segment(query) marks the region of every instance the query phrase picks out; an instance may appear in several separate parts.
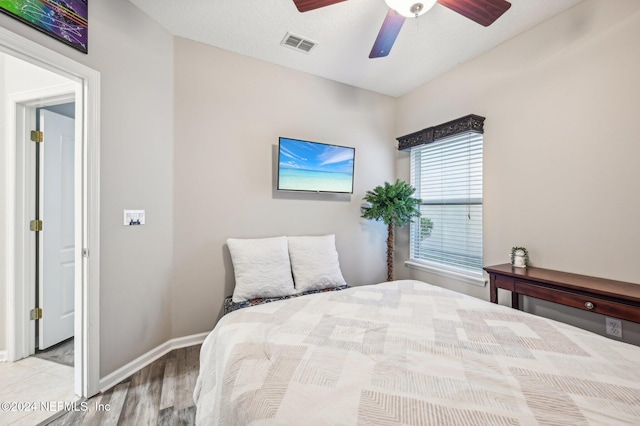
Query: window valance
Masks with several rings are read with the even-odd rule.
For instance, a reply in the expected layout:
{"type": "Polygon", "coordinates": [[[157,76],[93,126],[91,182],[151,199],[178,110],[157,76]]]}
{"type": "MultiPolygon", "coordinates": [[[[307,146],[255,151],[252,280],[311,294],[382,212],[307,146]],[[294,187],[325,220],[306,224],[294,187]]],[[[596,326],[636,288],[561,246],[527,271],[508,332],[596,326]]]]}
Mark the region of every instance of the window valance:
{"type": "Polygon", "coordinates": [[[397,138],[398,142],[398,150],[406,151],[413,147],[428,144],[443,138],[449,137],[457,134],[471,131],[483,134],[484,132],[483,128],[485,117],[471,114],[446,123],[431,127],[397,138]]]}

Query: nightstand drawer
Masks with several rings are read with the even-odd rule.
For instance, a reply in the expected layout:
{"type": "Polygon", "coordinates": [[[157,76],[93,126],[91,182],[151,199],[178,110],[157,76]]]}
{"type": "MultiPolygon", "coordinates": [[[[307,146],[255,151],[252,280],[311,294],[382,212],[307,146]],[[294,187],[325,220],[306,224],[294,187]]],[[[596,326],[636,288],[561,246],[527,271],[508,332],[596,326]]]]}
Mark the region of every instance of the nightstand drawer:
{"type": "Polygon", "coordinates": [[[640,321],[640,310],[636,307],[596,297],[568,292],[562,290],[533,285],[530,283],[514,281],[516,293],[565,305],[592,312],[637,322],[640,321]]]}

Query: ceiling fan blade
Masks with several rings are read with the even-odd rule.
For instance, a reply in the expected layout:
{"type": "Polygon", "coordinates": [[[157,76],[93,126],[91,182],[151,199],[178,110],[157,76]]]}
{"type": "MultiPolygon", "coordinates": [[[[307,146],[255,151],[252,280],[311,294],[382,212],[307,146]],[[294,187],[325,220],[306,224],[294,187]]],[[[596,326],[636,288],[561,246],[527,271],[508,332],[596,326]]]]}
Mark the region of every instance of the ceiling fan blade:
{"type": "Polygon", "coordinates": [[[511,7],[511,3],[504,0],[438,0],[438,3],[468,18],[485,27],[490,25],[494,22],[511,7]]]}
{"type": "Polygon", "coordinates": [[[388,55],[399,33],[406,18],[390,8],[379,32],[369,56],[369,58],[373,58],[384,57],[388,55]]]}
{"type": "Polygon", "coordinates": [[[335,4],[340,2],[347,1],[345,0],[293,0],[299,12],[305,12],[316,9],[335,4]]]}

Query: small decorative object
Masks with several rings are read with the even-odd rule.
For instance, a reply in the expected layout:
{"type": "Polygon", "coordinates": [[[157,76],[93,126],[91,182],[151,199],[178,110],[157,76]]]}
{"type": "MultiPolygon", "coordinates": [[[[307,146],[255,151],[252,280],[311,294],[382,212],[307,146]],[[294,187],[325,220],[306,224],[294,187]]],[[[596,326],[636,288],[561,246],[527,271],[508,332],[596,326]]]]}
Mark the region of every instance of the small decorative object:
{"type": "Polygon", "coordinates": [[[526,248],[522,247],[512,247],[510,257],[511,263],[514,267],[525,268],[528,266],[529,260],[528,252],[526,248]]]}
{"type": "Polygon", "coordinates": [[[87,10],[88,0],[0,0],[0,12],[4,13],[82,52],[87,54],[88,40],[88,14],[87,10]]]}

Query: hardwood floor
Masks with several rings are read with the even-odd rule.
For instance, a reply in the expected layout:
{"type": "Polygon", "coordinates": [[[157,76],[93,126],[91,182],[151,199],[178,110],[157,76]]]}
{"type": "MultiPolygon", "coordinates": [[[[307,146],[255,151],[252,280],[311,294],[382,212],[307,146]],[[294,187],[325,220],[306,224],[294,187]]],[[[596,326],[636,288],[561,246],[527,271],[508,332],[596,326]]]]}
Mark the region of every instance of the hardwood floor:
{"type": "Polygon", "coordinates": [[[41,424],[55,426],[80,425],[195,425],[195,408],[193,400],[193,393],[199,368],[199,355],[201,344],[185,348],[174,350],[131,376],[114,387],[83,402],[87,406],[85,411],[78,402],[76,410],[71,410],[56,418],[41,424]]]}
{"type": "Polygon", "coordinates": [[[28,403],[31,407],[20,409],[16,407],[0,410],[0,426],[18,426],[22,425],[33,426],[51,417],[57,409],[53,404],[51,409],[46,407],[47,403],[51,401],[62,404],[71,403],[79,399],[74,392],[74,368],[31,356],[15,362],[0,362],[0,402],[7,403],[28,403]]]}

